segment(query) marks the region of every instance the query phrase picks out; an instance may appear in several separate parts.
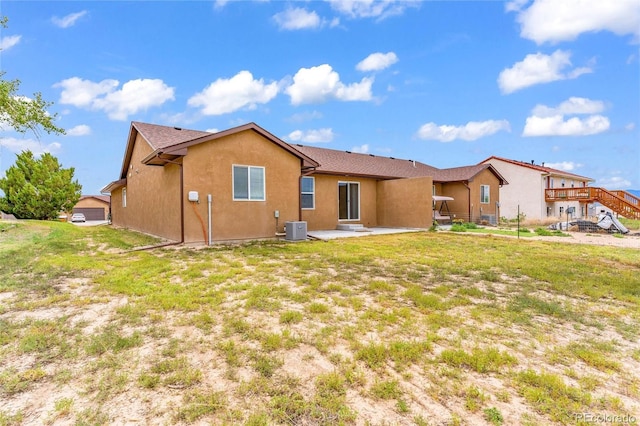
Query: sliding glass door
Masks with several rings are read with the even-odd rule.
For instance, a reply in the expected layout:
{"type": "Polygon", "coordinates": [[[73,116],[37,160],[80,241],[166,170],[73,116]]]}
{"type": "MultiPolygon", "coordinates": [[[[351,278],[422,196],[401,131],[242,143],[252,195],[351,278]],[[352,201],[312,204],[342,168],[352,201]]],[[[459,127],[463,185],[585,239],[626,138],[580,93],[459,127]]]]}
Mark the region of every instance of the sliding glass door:
{"type": "Polygon", "coordinates": [[[339,202],[339,220],[359,220],[360,201],[359,192],[359,182],[338,182],[339,202]]]}

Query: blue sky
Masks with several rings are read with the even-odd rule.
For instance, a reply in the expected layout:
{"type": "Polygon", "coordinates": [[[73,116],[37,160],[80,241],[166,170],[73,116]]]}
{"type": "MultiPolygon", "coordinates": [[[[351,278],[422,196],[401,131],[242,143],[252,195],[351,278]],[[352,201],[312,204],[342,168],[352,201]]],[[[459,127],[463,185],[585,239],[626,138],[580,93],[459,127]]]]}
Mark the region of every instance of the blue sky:
{"type": "Polygon", "coordinates": [[[20,95],[29,96],[41,91],[67,135],[20,135],[5,128],[0,131],[0,174],[8,168],[22,149],[53,152],[66,167],[74,166],[84,194],[97,194],[104,185],[118,178],[131,120],[216,132],[252,121],[288,142],[412,159],[442,168],[474,164],[494,155],[551,166],[596,179],[595,185],[615,189],[640,189],[640,0],[395,1],[355,0],[299,1],[226,1],[63,2],[2,1],[0,14],[9,18],[8,28],[2,30],[0,60],[5,79],[21,79],[20,95]]]}

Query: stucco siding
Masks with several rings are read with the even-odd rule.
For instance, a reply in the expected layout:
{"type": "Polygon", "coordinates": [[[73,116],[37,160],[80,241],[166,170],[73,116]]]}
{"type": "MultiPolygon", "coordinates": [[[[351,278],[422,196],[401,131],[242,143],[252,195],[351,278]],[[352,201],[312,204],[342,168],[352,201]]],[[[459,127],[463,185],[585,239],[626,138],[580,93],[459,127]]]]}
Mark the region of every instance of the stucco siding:
{"type": "Polygon", "coordinates": [[[378,226],[376,201],[377,203],[377,184],[375,179],[315,174],[315,209],[311,210],[302,210],[302,220],[307,221],[307,226],[309,230],[335,229],[339,223],[358,223],[368,227],[378,226]],[[360,215],[359,219],[347,220],[339,220],[339,199],[338,188],[339,182],[344,182],[359,183],[360,200],[359,201],[359,211],[360,215]]]}
{"type": "Polygon", "coordinates": [[[473,180],[468,183],[471,192],[472,214],[472,221],[480,221],[486,216],[490,217],[492,223],[497,223],[498,217],[497,218],[498,211],[496,203],[500,201],[500,187],[499,182],[495,175],[490,171],[485,169],[473,178],[473,180]],[[481,197],[481,188],[484,184],[489,187],[489,198],[488,203],[483,203],[481,197]]]}
{"type": "Polygon", "coordinates": [[[518,214],[518,206],[521,213],[525,215],[527,219],[539,220],[546,217],[546,206],[544,198],[544,179],[541,172],[531,169],[495,159],[491,159],[488,163],[492,164],[497,170],[510,183],[500,188],[500,216],[510,219],[516,218],[518,214]]]}
{"type": "Polygon", "coordinates": [[[381,181],[377,183],[377,210],[378,226],[389,227],[404,227],[427,228],[431,226],[433,222],[432,198],[433,182],[431,177],[419,177],[421,178],[400,179],[381,181]]]}
{"type": "Polygon", "coordinates": [[[133,229],[175,241],[180,241],[181,235],[180,197],[180,169],[178,165],[171,164],[164,166],[149,166],[142,164],[141,160],[152,152],[151,147],[139,134],[135,141],[129,168],[127,172],[127,185],[112,192],[112,223],[116,226],[133,229]],[[126,207],[123,206],[122,190],[126,188],[126,207]]]}
{"type": "MultiPolygon", "coordinates": [[[[461,219],[465,221],[470,221],[469,202],[469,190],[465,184],[461,182],[453,182],[449,183],[441,183],[441,191],[436,194],[451,197],[455,200],[447,201],[447,205],[449,210],[449,215],[453,221],[453,219],[461,219]]],[[[444,210],[442,214],[446,215],[446,210],[444,210]]]]}
{"type": "Polygon", "coordinates": [[[219,139],[190,147],[184,159],[185,242],[204,242],[208,236],[208,214],[207,195],[212,194],[212,240],[217,241],[275,237],[276,232],[283,232],[286,221],[299,221],[299,182],[301,165],[300,159],[253,131],[248,130],[219,139]],[[265,201],[233,200],[233,165],[264,167],[265,187],[265,201]],[[195,206],[187,200],[189,191],[197,191],[201,200],[195,206]],[[204,233],[196,210],[205,224],[204,233]],[[275,211],[279,211],[279,218],[275,217],[275,211]]]}

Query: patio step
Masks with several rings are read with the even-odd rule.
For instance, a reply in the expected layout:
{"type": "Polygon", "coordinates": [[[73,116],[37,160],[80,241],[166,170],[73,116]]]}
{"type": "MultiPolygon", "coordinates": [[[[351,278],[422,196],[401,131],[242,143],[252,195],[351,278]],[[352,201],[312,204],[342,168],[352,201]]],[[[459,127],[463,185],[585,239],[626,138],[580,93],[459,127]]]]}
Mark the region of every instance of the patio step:
{"type": "Polygon", "coordinates": [[[359,232],[370,232],[370,230],[369,229],[364,227],[364,225],[360,224],[338,224],[336,228],[338,230],[346,231],[359,232]]]}

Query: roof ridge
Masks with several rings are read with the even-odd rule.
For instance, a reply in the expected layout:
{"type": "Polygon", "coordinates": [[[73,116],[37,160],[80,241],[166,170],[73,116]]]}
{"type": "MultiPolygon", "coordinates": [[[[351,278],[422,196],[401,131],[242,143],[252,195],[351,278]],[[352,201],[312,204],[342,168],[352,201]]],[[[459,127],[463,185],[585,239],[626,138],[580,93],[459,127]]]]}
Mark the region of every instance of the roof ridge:
{"type": "Polygon", "coordinates": [[[527,162],[518,160],[515,160],[497,156],[494,155],[482,161],[481,163],[494,159],[507,162],[516,165],[548,173],[553,173],[561,175],[572,176],[578,178],[594,181],[595,180],[589,177],[566,171],[550,167],[527,162]]]}

